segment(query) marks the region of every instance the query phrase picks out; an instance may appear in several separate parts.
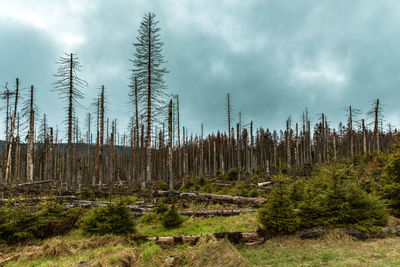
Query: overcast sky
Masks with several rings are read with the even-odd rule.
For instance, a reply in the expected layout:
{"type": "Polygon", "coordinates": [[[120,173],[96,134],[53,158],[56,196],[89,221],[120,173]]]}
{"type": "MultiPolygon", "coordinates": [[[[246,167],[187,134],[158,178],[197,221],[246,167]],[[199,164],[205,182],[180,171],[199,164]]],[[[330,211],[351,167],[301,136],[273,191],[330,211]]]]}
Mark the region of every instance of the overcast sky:
{"type": "MultiPolygon", "coordinates": [[[[19,77],[24,88],[32,84],[37,87],[37,102],[41,113],[46,113],[52,127],[65,118],[62,102],[52,90],[57,59],[65,52],[78,54],[83,68],[80,76],[90,84],[84,91],[86,98],[81,102],[86,107],[97,94],[99,86],[105,84],[108,98],[108,117],[118,119],[120,126],[125,128],[132,109],[128,104],[128,79],[133,49],[132,43],[136,40],[137,30],[144,13],[152,11],[156,13],[161,31],[167,68],[170,72],[166,77],[168,92],[180,95],[181,125],[189,127],[189,132],[198,132],[202,121],[207,132],[226,129],[225,103],[226,93],[231,92],[235,123],[241,110],[244,123],[253,120],[256,126],[267,128],[283,128],[287,117],[291,115],[294,121],[300,121],[302,111],[308,106],[314,123],[323,111],[333,127],[337,127],[338,121],[346,121],[344,107],[351,105],[362,110],[361,119],[370,108],[372,99],[380,98],[383,104],[386,123],[390,122],[397,127],[400,123],[400,52],[400,4],[398,0],[376,1],[361,0],[303,1],[264,0],[230,1],[174,1],[170,0],[148,1],[144,0],[128,1],[113,0],[107,1],[86,1],[0,0],[0,84],[14,84],[15,78],[19,77]]],[[[79,117],[82,122],[87,111],[80,109],[79,117]]]]}

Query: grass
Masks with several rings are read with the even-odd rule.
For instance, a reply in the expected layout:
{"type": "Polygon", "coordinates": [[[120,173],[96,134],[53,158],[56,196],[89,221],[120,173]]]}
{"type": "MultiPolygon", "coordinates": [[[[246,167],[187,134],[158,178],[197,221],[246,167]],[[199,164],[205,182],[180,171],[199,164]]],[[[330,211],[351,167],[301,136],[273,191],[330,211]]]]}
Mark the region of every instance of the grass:
{"type": "Polygon", "coordinates": [[[269,239],[266,243],[250,248],[242,246],[238,248],[240,255],[255,266],[400,266],[400,237],[393,238],[377,239],[365,241],[358,241],[347,238],[342,239],[314,240],[301,240],[294,236],[269,239]]]}
{"type": "MultiPolygon", "coordinates": [[[[161,247],[153,242],[141,243],[134,243],[123,237],[111,236],[84,237],[79,229],[67,235],[48,239],[39,243],[16,247],[12,254],[19,256],[5,266],[76,266],[81,261],[94,261],[96,266],[163,266],[166,257],[173,256],[177,261],[176,266],[400,266],[400,237],[360,241],[354,240],[338,230],[322,238],[314,240],[301,240],[295,235],[277,237],[267,240],[265,244],[248,247],[244,245],[234,246],[227,240],[217,241],[203,237],[194,247],[187,244],[168,247],[161,247]]],[[[0,260],[10,256],[10,252],[0,256],[0,260]]]]}
{"type": "Polygon", "coordinates": [[[241,214],[241,215],[230,217],[217,217],[205,218],[199,217],[195,218],[189,217],[183,217],[185,220],[183,224],[178,228],[168,229],[165,228],[159,223],[155,225],[147,224],[139,222],[137,226],[137,232],[143,235],[154,236],[170,236],[193,235],[203,235],[212,234],[216,232],[233,231],[239,231],[244,232],[255,231],[258,226],[257,220],[255,214],[241,214]]]}

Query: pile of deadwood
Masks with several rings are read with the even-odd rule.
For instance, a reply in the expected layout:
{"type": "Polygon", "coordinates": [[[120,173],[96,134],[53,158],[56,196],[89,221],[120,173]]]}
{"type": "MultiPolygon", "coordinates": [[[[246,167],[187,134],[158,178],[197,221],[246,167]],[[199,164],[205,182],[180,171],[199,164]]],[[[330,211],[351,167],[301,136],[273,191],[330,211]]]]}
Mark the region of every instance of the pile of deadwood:
{"type": "Polygon", "coordinates": [[[260,198],[253,198],[237,196],[223,195],[212,194],[191,192],[166,191],[159,191],[155,190],[157,191],[153,191],[152,195],[154,198],[161,197],[166,197],[178,199],[183,200],[203,202],[213,203],[217,203],[224,204],[222,203],[230,204],[234,204],[240,206],[249,206],[258,208],[265,204],[267,200],[260,198]]]}
{"type": "MultiPolygon", "coordinates": [[[[188,216],[196,217],[209,216],[232,216],[241,214],[252,213],[256,211],[252,209],[220,209],[218,210],[186,210],[180,211],[181,215],[188,216]]],[[[99,207],[107,205],[111,203],[107,201],[96,201],[80,200],[76,200],[64,203],[67,208],[78,207],[88,208],[93,207],[99,207]]],[[[153,211],[154,205],[150,204],[147,204],[143,201],[138,201],[131,205],[127,205],[133,216],[138,217],[143,216],[144,213],[153,211]]]]}
{"type": "Polygon", "coordinates": [[[220,232],[209,235],[201,236],[202,235],[186,236],[166,236],[162,237],[154,236],[145,236],[137,235],[131,236],[131,240],[136,241],[152,241],[160,245],[165,245],[165,246],[177,244],[182,244],[187,243],[192,244],[196,244],[199,240],[202,237],[220,240],[225,238],[229,240],[231,243],[236,244],[242,243],[248,246],[259,244],[265,241],[267,237],[263,231],[259,230],[260,231],[248,232],[220,232]]]}

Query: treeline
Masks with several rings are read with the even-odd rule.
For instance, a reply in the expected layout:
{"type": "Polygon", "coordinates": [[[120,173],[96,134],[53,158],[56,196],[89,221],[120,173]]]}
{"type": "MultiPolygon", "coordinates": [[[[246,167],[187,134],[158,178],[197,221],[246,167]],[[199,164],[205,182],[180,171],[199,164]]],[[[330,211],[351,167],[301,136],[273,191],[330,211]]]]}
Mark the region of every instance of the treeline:
{"type": "Polygon", "coordinates": [[[67,142],[62,142],[60,129],[48,125],[46,114],[39,115],[35,97],[36,88],[32,85],[21,99],[20,81],[16,79],[15,90],[10,90],[7,83],[1,95],[4,101],[5,131],[5,140],[0,149],[0,180],[2,185],[6,186],[18,183],[32,183],[38,181],[50,180],[58,187],[73,188],[90,185],[125,183],[143,189],[160,180],[164,180],[171,189],[184,183],[186,176],[213,176],[234,168],[238,170],[237,180],[241,180],[246,175],[252,175],[254,171],[263,171],[266,175],[292,171],[309,172],[313,165],[353,157],[359,154],[389,152],[398,133],[396,129],[384,129],[382,121],[382,110],[380,102],[376,100],[366,118],[372,118],[372,126],[360,118],[359,111],[349,105],[346,125],[341,123],[335,130],[329,123],[326,115],[322,114],[317,122],[310,121],[308,109],[304,111],[300,123],[293,124],[290,116],[286,122],[286,129],[278,131],[254,127],[254,123],[244,124],[239,113],[238,123],[233,122],[231,97],[227,93],[227,129],[205,136],[202,124],[200,134],[188,134],[188,128],[180,124],[179,96],[168,94],[163,76],[168,73],[162,53],[162,43],[154,12],[144,16],[138,31],[137,43],[133,44],[135,49],[133,54],[131,76],[129,80],[129,95],[132,113],[127,131],[118,128],[118,121],[107,116],[107,88],[103,85],[99,87],[98,95],[82,123],[76,111],[83,96],[81,90],[88,85],[79,75],[81,67],[78,57],[72,53],[63,55],[57,63],[58,69],[55,76],[54,91],[65,101],[67,142]]]}

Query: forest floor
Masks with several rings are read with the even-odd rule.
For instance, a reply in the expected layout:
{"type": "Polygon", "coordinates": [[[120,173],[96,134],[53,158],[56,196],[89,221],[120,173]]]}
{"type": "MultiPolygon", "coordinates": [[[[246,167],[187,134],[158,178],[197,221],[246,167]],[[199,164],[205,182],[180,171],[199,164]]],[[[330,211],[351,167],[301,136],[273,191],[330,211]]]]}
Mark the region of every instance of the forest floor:
{"type": "Polygon", "coordinates": [[[80,230],[75,230],[64,236],[59,236],[41,241],[36,241],[13,247],[4,246],[0,250],[0,261],[6,266],[172,266],[226,266],[400,266],[400,238],[397,237],[362,241],[356,240],[339,230],[334,230],[322,238],[311,240],[302,240],[297,235],[283,236],[268,239],[265,243],[249,247],[245,245],[232,245],[227,239],[219,240],[212,239],[209,235],[216,232],[227,231],[255,231],[258,226],[256,214],[244,214],[232,217],[186,218],[182,226],[176,229],[168,230],[159,225],[143,224],[139,218],[137,225],[137,232],[144,235],[166,236],[175,235],[203,235],[195,245],[186,244],[163,247],[151,242],[139,243],[131,241],[128,237],[108,236],[85,237],[80,230]]]}

